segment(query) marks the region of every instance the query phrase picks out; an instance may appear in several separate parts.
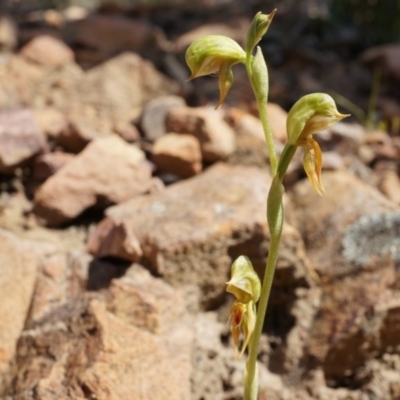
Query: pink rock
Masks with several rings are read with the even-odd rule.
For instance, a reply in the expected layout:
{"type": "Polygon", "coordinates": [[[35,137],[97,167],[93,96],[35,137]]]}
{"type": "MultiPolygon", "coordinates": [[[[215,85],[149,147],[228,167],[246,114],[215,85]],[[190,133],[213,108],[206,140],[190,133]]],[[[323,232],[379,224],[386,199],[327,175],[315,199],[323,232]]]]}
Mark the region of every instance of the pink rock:
{"type": "Polygon", "coordinates": [[[64,64],[70,63],[74,61],[74,54],[72,50],[61,41],[50,36],[43,35],[37,37],[32,40],[21,49],[20,54],[27,59],[41,65],[51,67],[57,67],[64,64]]]}
{"type": "Polygon", "coordinates": [[[112,123],[108,120],[82,115],[76,113],[73,115],[69,116],[67,126],[59,134],[56,139],[57,143],[63,147],[67,151],[78,153],[83,150],[88,143],[95,139],[107,136],[112,134],[112,123]]]}
{"type": "Polygon", "coordinates": [[[344,171],[338,171],[333,173],[324,173],[322,179],[327,192],[325,197],[318,196],[308,182],[300,182],[295,186],[292,196],[296,218],[296,224],[302,233],[306,244],[306,250],[317,271],[320,275],[322,294],[318,312],[308,331],[306,352],[321,364],[326,378],[340,380],[355,372],[376,354],[384,354],[393,342],[393,335],[398,333],[398,328],[389,329],[384,318],[385,313],[393,311],[393,319],[398,318],[398,294],[395,288],[399,278],[398,263],[400,256],[398,237],[400,226],[399,207],[387,199],[373,187],[344,171]],[[397,305],[391,306],[394,301],[397,305]]]}
{"type": "Polygon", "coordinates": [[[131,325],[141,328],[155,334],[165,334],[174,329],[174,324],[183,316],[185,309],[182,297],[175,289],[168,285],[160,279],[156,279],[146,270],[143,267],[133,264],[122,278],[112,280],[107,298],[107,309],[115,315],[131,325]]]}
{"type": "MultiPolygon", "coordinates": [[[[38,398],[43,399],[55,396],[59,399],[71,397],[78,399],[88,396],[99,399],[118,400],[126,398],[141,400],[155,399],[159,400],[182,399],[190,398],[191,349],[191,332],[178,320],[173,320],[173,329],[169,330],[168,335],[156,335],[130,324],[108,311],[105,303],[100,296],[89,295],[73,299],[67,304],[45,318],[30,329],[25,330],[19,342],[14,379],[6,392],[15,398],[16,394],[26,397],[33,390],[38,398]],[[48,358],[49,350],[53,356],[48,358]]],[[[162,309],[162,299],[159,297],[157,306],[162,309]]],[[[121,299],[125,286],[119,288],[121,299]]],[[[135,293],[131,292],[132,300],[135,301],[135,293]]],[[[129,291],[124,295],[129,297],[129,291]]]]}
{"type": "Polygon", "coordinates": [[[190,135],[169,133],[159,138],[154,144],[152,158],[160,173],[167,173],[174,174],[183,178],[187,178],[199,173],[202,169],[200,144],[196,138],[190,135]]]}
{"type": "MultiPolygon", "coordinates": [[[[111,256],[131,260],[144,260],[154,272],[176,287],[183,287],[188,306],[194,309],[211,306],[222,295],[228,271],[233,257],[245,254],[250,256],[255,266],[260,272],[264,270],[265,252],[259,249],[268,244],[268,233],[265,214],[266,195],[270,177],[260,169],[248,167],[230,167],[219,163],[205,172],[190,179],[168,186],[163,192],[149,196],[141,196],[107,210],[107,217],[89,237],[89,249],[95,256],[111,256]]],[[[281,254],[286,260],[281,264],[298,271],[300,277],[306,261],[300,256],[302,246],[300,237],[296,231],[287,227],[284,231],[282,248],[287,248],[281,254]],[[293,256],[292,249],[296,249],[297,255],[293,256]]]]}
{"type": "Polygon", "coordinates": [[[128,144],[114,134],[108,137],[95,140],[91,143],[77,156],[44,183],[35,194],[34,205],[35,212],[48,224],[57,225],[71,220],[76,217],[86,209],[97,204],[101,199],[103,203],[118,203],[148,191],[151,185],[151,172],[145,161],[144,153],[136,147],[128,144]]]}
{"type": "Polygon", "coordinates": [[[172,132],[190,134],[194,136],[199,140],[201,147],[203,159],[209,162],[213,162],[224,159],[235,151],[235,136],[233,131],[227,123],[223,119],[223,113],[207,107],[201,108],[180,107],[171,109],[167,115],[166,124],[167,131],[172,132]]]}
{"type": "Polygon", "coordinates": [[[10,173],[19,166],[28,161],[34,156],[47,151],[47,146],[43,132],[39,128],[33,116],[29,110],[21,109],[20,110],[6,111],[0,112],[0,172],[10,173]]]}
{"type": "Polygon", "coordinates": [[[58,151],[49,153],[36,157],[34,161],[33,168],[33,178],[39,181],[43,181],[47,179],[51,176],[55,174],[59,169],[65,165],[75,157],[71,154],[58,151]]]}

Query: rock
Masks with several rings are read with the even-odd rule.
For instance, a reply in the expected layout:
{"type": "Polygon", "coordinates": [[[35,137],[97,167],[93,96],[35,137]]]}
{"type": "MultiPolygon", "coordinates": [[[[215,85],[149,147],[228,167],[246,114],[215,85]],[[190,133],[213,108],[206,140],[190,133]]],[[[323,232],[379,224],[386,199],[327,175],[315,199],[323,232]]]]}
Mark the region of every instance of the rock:
{"type": "Polygon", "coordinates": [[[120,318],[129,324],[140,328],[155,334],[167,334],[174,330],[174,326],[184,313],[184,303],[182,297],[173,288],[166,284],[160,279],[156,279],[151,276],[149,272],[139,265],[132,265],[122,278],[112,280],[107,297],[107,309],[120,318]]]}
{"type": "Polygon", "coordinates": [[[17,341],[24,327],[31,303],[31,297],[34,290],[37,267],[37,260],[34,254],[26,243],[7,231],[0,229],[0,291],[2,298],[0,305],[0,389],[4,382],[9,363],[13,360],[15,353],[17,341]]]}
{"type": "Polygon", "coordinates": [[[190,135],[169,133],[157,139],[153,147],[152,158],[153,162],[156,164],[158,172],[161,173],[174,174],[182,178],[188,178],[197,174],[202,170],[202,164],[200,144],[196,138],[190,135]]]}
{"type": "Polygon", "coordinates": [[[38,270],[36,283],[28,318],[25,327],[33,327],[36,323],[52,313],[55,313],[65,304],[72,299],[77,298],[84,293],[88,285],[89,275],[89,266],[92,259],[89,255],[79,251],[71,252],[67,252],[60,247],[55,247],[51,252],[42,255],[38,270]]]}
{"type": "Polygon", "coordinates": [[[226,113],[226,120],[235,131],[236,147],[235,151],[229,156],[228,161],[230,164],[237,165],[252,165],[265,168],[269,159],[268,153],[265,141],[265,137],[261,122],[258,118],[240,109],[231,106],[226,113]]]}
{"type": "Polygon", "coordinates": [[[94,120],[99,120],[98,125],[102,125],[106,122],[112,126],[117,123],[132,121],[132,115],[136,115],[138,109],[155,97],[177,93],[178,85],[157,71],[151,63],[143,60],[140,56],[132,53],[124,53],[90,70],[85,72],[75,63],[68,63],[52,69],[49,75],[49,68],[32,62],[21,56],[10,56],[5,63],[0,64],[0,108],[16,108],[24,105],[37,110],[52,108],[61,112],[67,117],[73,119],[78,118],[94,120]]]}
{"type": "Polygon", "coordinates": [[[150,24],[141,20],[137,20],[115,15],[92,15],[87,18],[80,19],[70,24],[67,28],[67,39],[77,45],[94,49],[98,52],[111,56],[126,51],[132,51],[138,53],[150,42],[153,35],[153,29],[150,24]]]}
{"type": "Polygon", "coordinates": [[[157,336],[128,324],[111,313],[106,311],[106,304],[97,296],[91,295],[71,302],[30,329],[25,330],[19,342],[14,379],[5,394],[16,400],[28,399],[75,398],[90,398],[115,400],[125,398],[143,400],[151,398],[156,400],[179,399],[190,399],[190,333],[176,321],[174,330],[169,332],[169,337],[157,336]]]}
{"type": "Polygon", "coordinates": [[[223,325],[217,321],[217,314],[210,312],[206,313],[200,313],[196,318],[193,324],[194,328],[194,339],[192,357],[192,362],[194,366],[191,379],[192,385],[192,399],[198,400],[199,399],[209,400],[218,399],[223,399],[224,393],[223,383],[227,384],[231,375],[233,375],[233,370],[244,370],[240,362],[234,361],[233,352],[233,348],[231,348],[231,361],[225,364],[225,355],[228,351],[222,345],[220,339],[223,329],[223,325]],[[228,370],[230,366],[231,371],[228,370]]]}
{"type": "Polygon", "coordinates": [[[37,123],[40,128],[48,137],[53,138],[57,138],[63,131],[67,129],[68,124],[67,119],[63,114],[63,113],[54,108],[46,108],[44,109],[34,110],[32,111],[37,123]]]}
{"type": "Polygon", "coordinates": [[[137,142],[140,138],[140,133],[136,126],[129,122],[116,122],[113,127],[113,131],[119,135],[122,139],[129,143],[137,142]]]}
{"type": "Polygon", "coordinates": [[[57,143],[67,151],[78,153],[84,149],[88,143],[95,139],[107,136],[112,134],[112,125],[110,121],[104,120],[91,116],[75,114],[70,116],[68,119],[68,126],[60,132],[56,139],[57,143]]]}
{"type": "MultiPolygon", "coordinates": [[[[232,260],[241,254],[249,255],[258,271],[263,271],[268,237],[268,232],[264,210],[267,190],[270,179],[267,174],[256,168],[244,167],[229,167],[220,163],[205,172],[191,179],[170,186],[160,193],[150,196],[139,197],[107,210],[106,217],[89,237],[88,244],[90,252],[97,256],[111,256],[136,261],[140,260],[158,275],[176,287],[183,287],[188,307],[196,309],[201,305],[206,308],[215,304],[224,292],[224,287],[232,260]]],[[[287,226],[284,231],[281,258],[279,263],[281,270],[300,277],[295,279],[304,280],[306,261],[301,251],[302,247],[301,239],[294,229],[287,226]]]]}
{"type": "Polygon", "coordinates": [[[211,108],[205,107],[194,108],[186,107],[177,107],[170,110],[167,116],[166,123],[166,128],[168,132],[183,133],[194,135],[200,142],[202,152],[203,160],[209,162],[213,162],[224,159],[235,151],[235,138],[233,130],[229,126],[223,119],[223,114],[211,108]]]}
{"type": "Polygon", "coordinates": [[[0,173],[9,173],[13,171],[18,167],[27,162],[34,156],[47,151],[47,146],[43,132],[39,128],[30,111],[25,109],[19,109],[21,110],[5,111],[0,112],[0,173]]]}
{"type": "MultiPolygon", "coordinates": [[[[322,166],[323,170],[337,170],[344,169],[345,166],[343,158],[338,153],[334,151],[329,151],[331,152],[323,152],[323,164],[322,166]]],[[[302,168],[304,168],[303,166],[302,164],[302,168]]]]}
{"type": "Polygon", "coordinates": [[[65,64],[72,63],[74,60],[74,54],[72,50],[61,41],[50,36],[43,35],[37,37],[32,40],[21,49],[20,54],[25,58],[32,62],[48,67],[58,67],[65,64]]]}
{"type": "Polygon", "coordinates": [[[69,221],[81,214],[85,209],[97,205],[103,207],[107,204],[118,203],[148,191],[151,185],[151,172],[145,161],[144,153],[134,146],[126,143],[117,136],[111,136],[95,140],[91,143],[77,156],[46,181],[36,192],[34,202],[34,212],[50,225],[59,225],[69,221]]]}
{"type": "Polygon", "coordinates": [[[295,186],[292,198],[296,208],[296,224],[302,233],[306,244],[307,253],[321,277],[322,285],[322,296],[317,316],[310,329],[310,336],[307,340],[307,351],[311,365],[322,365],[325,377],[336,384],[353,375],[368,360],[387,351],[391,345],[390,334],[384,335],[386,327],[385,316],[396,310],[389,305],[395,301],[397,295],[393,288],[398,278],[396,266],[400,259],[400,247],[398,239],[400,230],[400,213],[397,206],[385,198],[374,188],[364,183],[348,173],[340,171],[323,175],[323,182],[328,194],[322,198],[316,195],[308,182],[301,182],[295,186]],[[381,306],[386,305],[383,312],[381,306]]]}
{"type": "Polygon", "coordinates": [[[374,161],[383,159],[390,160],[398,160],[400,155],[400,151],[396,147],[393,142],[390,136],[386,132],[378,131],[369,132],[364,138],[363,144],[368,146],[372,151],[373,156],[371,162],[374,161]]]}
{"type": "Polygon", "coordinates": [[[400,62],[400,46],[395,44],[390,44],[388,45],[384,45],[371,48],[364,52],[362,56],[363,61],[368,64],[372,64],[381,68],[383,73],[387,74],[391,76],[398,81],[400,81],[400,74],[399,70],[400,62]]]}
{"type": "Polygon", "coordinates": [[[54,151],[56,152],[49,153],[36,157],[34,161],[33,167],[33,171],[32,175],[35,180],[40,181],[44,181],[56,173],[59,169],[65,165],[75,157],[71,154],[58,151],[54,151]]]}
{"type": "Polygon", "coordinates": [[[320,144],[323,151],[335,151],[340,155],[357,154],[366,136],[366,131],[361,125],[352,123],[338,122],[327,130],[317,133],[316,136],[320,144]]]}
{"type": "Polygon", "coordinates": [[[79,92],[82,88],[82,84],[85,75],[81,68],[74,63],[70,62],[56,67],[47,66],[35,63],[20,55],[12,55],[4,63],[0,65],[0,106],[5,109],[27,107],[34,109],[39,109],[54,108],[64,113],[72,108],[76,107],[79,111],[89,106],[83,106],[81,102],[78,108],[79,92]]]}
{"type": "MultiPolygon", "coordinates": [[[[396,211],[397,207],[372,187],[364,183],[350,174],[343,171],[336,172],[323,174],[322,181],[327,192],[326,196],[320,197],[315,193],[308,181],[302,181],[296,187],[291,197],[294,204],[295,216],[293,220],[307,243],[307,252],[316,266],[318,272],[329,277],[339,276],[357,269],[355,265],[351,267],[342,260],[347,251],[345,246],[344,238],[345,232],[362,217],[372,216],[379,213],[383,215],[396,211]],[[324,235],[329,231],[329,236],[324,235]]],[[[369,247],[367,252],[367,249],[357,251],[373,257],[373,252],[378,249],[369,247]]],[[[348,261],[355,260],[351,257],[348,261]]]]}
{"type": "Polygon", "coordinates": [[[18,43],[17,28],[14,20],[10,17],[4,14],[0,14],[0,52],[6,52],[14,50],[18,43]]]}
{"type": "Polygon", "coordinates": [[[269,117],[269,121],[272,134],[275,139],[282,143],[287,143],[286,123],[287,117],[287,112],[281,107],[277,104],[273,103],[267,103],[267,109],[269,117]]]}
{"type": "MultiPolygon", "coordinates": [[[[82,105],[90,105],[104,119],[109,119],[114,123],[122,121],[130,121],[132,113],[137,109],[157,97],[176,93],[178,90],[178,85],[157,71],[151,63],[132,53],[124,53],[88,71],[84,80],[80,83],[81,87],[76,87],[74,96],[79,95],[79,107],[82,108],[82,105]]],[[[74,109],[79,114],[79,108],[74,109]]]]}
{"type": "Polygon", "coordinates": [[[170,109],[174,107],[180,107],[185,106],[185,102],[183,98],[176,96],[164,96],[162,97],[156,98],[150,101],[144,106],[140,119],[140,127],[143,134],[144,138],[152,142],[167,133],[166,126],[166,117],[170,109]]]}

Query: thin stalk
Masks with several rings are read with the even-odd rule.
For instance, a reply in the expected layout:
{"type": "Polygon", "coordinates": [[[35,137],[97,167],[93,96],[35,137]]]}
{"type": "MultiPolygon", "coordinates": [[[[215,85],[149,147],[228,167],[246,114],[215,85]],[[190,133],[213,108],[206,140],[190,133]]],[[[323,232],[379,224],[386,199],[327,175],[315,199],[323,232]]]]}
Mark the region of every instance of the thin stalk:
{"type": "MultiPolygon", "coordinates": [[[[263,90],[262,96],[260,96],[259,89],[256,83],[258,80],[257,76],[254,76],[251,66],[252,60],[251,56],[247,55],[246,62],[246,68],[252,88],[256,98],[259,113],[263,128],[267,146],[270,162],[273,177],[276,173],[277,169],[277,157],[275,147],[274,145],[272,132],[270,127],[268,113],[267,109],[268,87],[264,87],[263,90]],[[261,97],[266,100],[261,100],[260,97],[261,97]]],[[[268,74],[267,68],[265,73],[268,74]]]]}
{"type": "Polygon", "coordinates": [[[276,236],[271,236],[270,247],[262,287],[259,303],[258,302],[256,325],[249,344],[249,353],[246,365],[246,375],[244,396],[244,400],[257,400],[258,386],[254,384],[258,382],[257,371],[256,365],[260,339],[261,335],[270,294],[274,276],[275,269],[278,257],[278,253],[280,240],[280,235],[276,236]]]}
{"type": "Polygon", "coordinates": [[[271,133],[267,108],[267,104],[262,105],[258,102],[258,108],[265,135],[267,145],[269,154],[272,176],[276,175],[277,167],[277,157],[273,140],[272,131],[271,133]]]}

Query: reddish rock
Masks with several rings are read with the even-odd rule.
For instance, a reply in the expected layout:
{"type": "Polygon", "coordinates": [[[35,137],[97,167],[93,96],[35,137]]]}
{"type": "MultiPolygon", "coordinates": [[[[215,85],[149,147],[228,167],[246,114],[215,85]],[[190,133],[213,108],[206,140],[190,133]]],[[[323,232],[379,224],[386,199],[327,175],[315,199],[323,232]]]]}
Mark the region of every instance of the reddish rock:
{"type": "Polygon", "coordinates": [[[14,358],[17,341],[24,327],[31,302],[31,297],[34,290],[37,267],[37,260],[34,254],[25,242],[8,232],[0,229],[0,291],[2,298],[0,305],[0,386],[1,388],[8,365],[14,358]]]}
{"type": "MultiPolygon", "coordinates": [[[[263,271],[268,237],[268,232],[265,215],[265,199],[270,180],[267,174],[255,168],[245,167],[230,167],[220,164],[209,169],[204,173],[185,181],[167,187],[163,192],[149,196],[142,196],[107,210],[108,219],[104,220],[89,238],[89,250],[97,256],[112,256],[130,260],[142,260],[156,273],[175,286],[185,288],[187,305],[197,309],[200,302],[203,307],[209,307],[222,295],[232,259],[244,253],[250,257],[259,271],[263,271]]],[[[295,271],[304,280],[306,260],[301,252],[302,246],[301,239],[294,229],[284,229],[280,266],[284,271],[295,271]]]]}
{"type": "Polygon", "coordinates": [[[70,63],[74,61],[74,54],[72,50],[61,41],[50,36],[42,35],[44,36],[38,36],[32,40],[21,49],[20,54],[25,58],[37,64],[49,67],[58,67],[61,65],[70,63]]]}
{"type": "Polygon", "coordinates": [[[129,324],[143,329],[155,334],[167,334],[174,330],[174,326],[184,313],[184,303],[181,295],[174,289],[170,286],[166,284],[160,279],[156,279],[151,276],[149,272],[139,265],[133,265],[122,278],[112,280],[107,298],[107,309],[120,318],[129,324]]]}
{"type": "Polygon", "coordinates": [[[106,120],[101,120],[97,118],[84,115],[77,114],[69,116],[67,127],[60,132],[56,139],[57,143],[63,147],[67,151],[78,153],[84,149],[88,143],[95,139],[109,135],[112,133],[112,125],[110,121],[106,120]]]}
{"type": "Polygon", "coordinates": [[[6,395],[16,400],[28,399],[73,398],[77,399],[87,397],[114,400],[125,398],[144,400],[151,398],[156,400],[185,399],[190,398],[190,332],[177,321],[167,337],[155,335],[128,324],[111,313],[106,311],[106,304],[99,298],[87,296],[70,302],[32,328],[25,331],[19,342],[14,381],[6,390],[6,395]]]}
{"type": "Polygon", "coordinates": [[[56,173],[59,169],[65,165],[75,157],[71,154],[58,151],[54,152],[45,154],[37,157],[34,162],[33,167],[33,173],[32,175],[34,179],[40,181],[44,181],[56,173]]]}
{"type": "MultiPolygon", "coordinates": [[[[77,100],[80,108],[84,108],[90,105],[104,119],[109,119],[114,123],[122,121],[130,121],[133,111],[137,108],[142,106],[157,97],[178,92],[178,85],[157,71],[151,63],[142,59],[139,55],[132,53],[124,53],[88,71],[84,79],[74,90],[74,97],[77,96],[77,100]]],[[[75,108],[75,112],[79,115],[79,108],[75,108]]]]}
{"type": "Polygon", "coordinates": [[[140,119],[140,127],[145,138],[150,141],[154,141],[166,133],[167,133],[166,126],[166,117],[170,109],[174,107],[180,107],[185,106],[185,102],[183,98],[176,96],[166,96],[157,98],[150,101],[144,106],[140,119]]]}
{"type": "Polygon", "coordinates": [[[13,171],[17,167],[30,160],[33,156],[47,151],[47,146],[43,132],[39,128],[33,116],[29,110],[19,109],[21,110],[6,111],[0,112],[0,172],[8,173],[13,171]]]}
{"type": "Polygon", "coordinates": [[[235,148],[235,136],[233,131],[223,119],[223,113],[207,107],[203,108],[177,107],[170,110],[167,116],[166,123],[166,127],[168,132],[183,133],[190,134],[194,136],[199,140],[201,147],[203,159],[209,162],[214,162],[225,158],[234,152],[235,148]]]}
{"type": "Polygon", "coordinates": [[[34,205],[35,212],[49,225],[58,225],[71,220],[88,208],[96,205],[104,207],[107,203],[118,203],[148,191],[151,185],[151,174],[150,169],[146,163],[144,153],[134,146],[126,143],[117,136],[113,135],[106,138],[98,139],[89,144],[83,151],[44,183],[35,194],[34,205]]]}
{"type": "Polygon", "coordinates": [[[54,108],[70,118],[98,119],[100,125],[106,121],[112,126],[116,123],[132,121],[132,114],[137,114],[137,110],[153,98],[164,95],[176,93],[179,89],[177,84],[157,71],[151,63],[132,53],[124,53],[90,70],[85,72],[75,63],[70,63],[59,66],[48,73],[48,68],[32,62],[20,56],[10,56],[5,62],[0,65],[0,108],[14,108],[28,105],[32,109],[54,108]]]}
{"type": "Polygon", "coordinates": [[[46,317],[45,316],[55,312],[73,298],[77,298],[84,293],[88,286],[89,276],[89,266],[92,259],[89,255],[78,251],[72,252],[68,252],[57,246],[49,252],[41,255],[32,302],[30,307],[29,316],[26,323],[26,327],[34,326],[39,321],[46,317]]]}
{"type": "MultiPolygon", "coordinates": [[[[303,181],[297,185],[291,197],[294,203],[296,225],[302,234],[307,244],[307,251],[317,268],[318,272],[329,277],[339,276],[344,273],[348,273],[353,270],[357,270],[357,266],[348,263],[355,260],[356,255],[350,256],[352,249],[345,244],[344,234],[348,228],[357,223],[361,217],[371,216],[375,214],[385,214],[396,211],[397,207],[374,188],[366,184],[352,175],[343,171],[339,171],[335,173],[325,173],[322,177],[322,181],[327,192],[326,196],[321,197],[317,195],[308,181],[303,181]],[[346,253],[350,259],[343,263],[346,253]]],[[[380,250],[370,247],[363,252],[365,256],[374,257],[373,252],[380,250]]],[[[357,250],[361,254],[363,250],[357,250]]]]}
{"type": "Polygon", "coordinates": [[[400,230],[399,208],[384,197],[374,188],[364,183],[350,174],[341,171],[323,175],[323,182],[328,194],[322,198],[316,195],[308,182],[302,182],[296,185],[292,198],[295,204],[297,226],[301,231],[305,240],[307,252],[322,281],[322,298],[317,315],[309,330],[310,336],[307,340],[307,353],[322,365],[326,378],[333,380],[340,380],[355,372],[368,360],[387,351],[391,345],[390,334],[384,335],[385,325],[381,305],[385,305],[389,313],[388,307],[398,296],[393,290],[399,278],[396,265],[400,259],[400,248],[397,240],[400,230]]]}
{"type": "Polygon", "coordinates": [[[156,164],[159,174],[167,173],[176,175],[182,178],[187,178],[198,174],[202,169],[200,144],[196,138],[190,135],[169,133],[159,138],[155,143],[152,150],[152,161],[156,164]]]}

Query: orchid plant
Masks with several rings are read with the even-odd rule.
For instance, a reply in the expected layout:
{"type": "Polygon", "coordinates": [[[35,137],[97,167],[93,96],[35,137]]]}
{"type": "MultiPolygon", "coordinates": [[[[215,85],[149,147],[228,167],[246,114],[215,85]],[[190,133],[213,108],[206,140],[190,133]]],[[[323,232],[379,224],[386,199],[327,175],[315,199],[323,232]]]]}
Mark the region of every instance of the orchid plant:
{"type": "Polygon", "coordinates": [[[333,100],[329,95],[322,93],[315,93],[304,96],[294,104],[287,117],[287,142],[278,160],[275,149],[267,112],[267,105],[269,85],[268,69],[261,50],[257,45],[268,29],[276,10],[267,15],[260,12],[255,16],[248,30],[245,50],[236,42],[228,37],[217,35],[206,36],[193,42],[186,51],[186,62],[191,71],[191,79],[210,74],[218,74],[219,80],[220,98],[216,108],[220,107],[233,83],[232,67],[236,64],[244,64],[257,102],[259,112],[265,135],[273,179],[267,198],[267,218],[270,234],[270,246],[262,285],[249,259],[243,255],[234,261],[231,270],[231,278],[225,289],[236,297],[230,312],[230,326],[237,358],[240,358],[248,347],[248,355],[244,383],[244,400],[258,400],[258,383],[257,360],[259,344],[276,265],[284,218],[282,199],[284,191],[283,180],[289,165],[298,147],[302,147],[304,151],[303,164],[306,173],[313,187],[320,196],[326,193],[321,181],[322,153],[318,143],[311,137],[315,133],[325,129],[347,116],[339,113],[333,100]]]}

